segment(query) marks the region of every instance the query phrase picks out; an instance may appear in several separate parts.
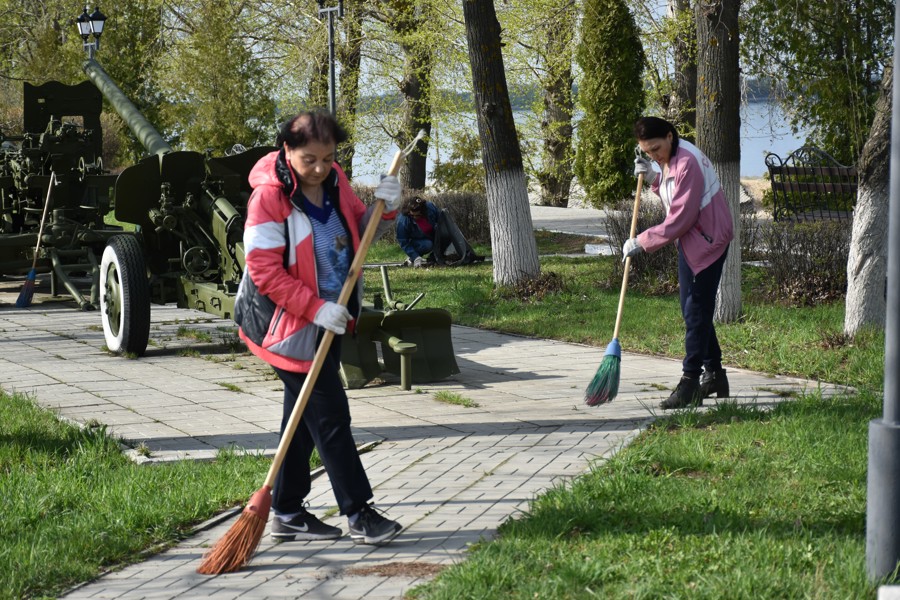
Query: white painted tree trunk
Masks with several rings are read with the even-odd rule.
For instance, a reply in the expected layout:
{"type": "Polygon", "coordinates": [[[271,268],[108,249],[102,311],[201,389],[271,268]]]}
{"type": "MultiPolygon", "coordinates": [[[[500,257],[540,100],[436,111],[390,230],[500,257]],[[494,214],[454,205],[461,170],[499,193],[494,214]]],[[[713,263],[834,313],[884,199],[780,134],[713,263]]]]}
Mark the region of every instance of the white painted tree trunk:
{"type": "Polygon", "coordinates": [[[741,266],[742,261],[740,240],[741,232],[740,203],[740,162],[730,162],[722,164],[714,164],[714,168],[718,174],[731,211],[734,227],[734,238],[729,248],[721,279],[716,302],[715,321],[725,323],[733,322],[739,319],[742,311],[741,266]]]}
{"type": "Polygon", "coordinates": [[[844,333],[853,338],[863,326],[884,327],[886,314],[886,285],[888,217],[888,180],[883,180],[860,188],[854,215],[850,249],[847,268],[848,286],[846,295],[844,333]]]}
{"type": "Polygon", "coordinates": [[[711,161],[718,176],[731,211],[734,225],[734,239],[730,246],[718,292],[714,319],[719,322],[734,322],[740,317],[742,310],[741,285],[740,210],[740,125],[739,50],[738,17],[740,10],[740,0],[714,0],[706,2],[698,2],[695,6],[695,20],[698,44],[697,133],[697,145],[711,161]]]}
{"type": "Polygon", "coordinates": [[[848,288],[845,303],[844,333],[852,338],[865,326],[884,328],[886,320],[886,292],[891,130],[893,66],[889,65],[885,70],[872,128],[859,160],[859,189],[854,213],[847,269],[848,288]]]}
{"type": "Polygon", "coordinates": [[[501,171],[486,178],[486,191],[489,210],[494,282],[502,286],[512,285],[521,280],[537,276],[540,272],[540,266],[534,234],[524,171],[501,171]]]}
{"type": "Polygon", "coordinates": [[[502,54],[501,28],[492,2],[487,0],[464,0],[463,6],[479,133],[486,176],[486,190],[491,234],[494,283],[499,286],[509,286],[541,275],[532,221],[521,152],[509,97],[502,54]]]}

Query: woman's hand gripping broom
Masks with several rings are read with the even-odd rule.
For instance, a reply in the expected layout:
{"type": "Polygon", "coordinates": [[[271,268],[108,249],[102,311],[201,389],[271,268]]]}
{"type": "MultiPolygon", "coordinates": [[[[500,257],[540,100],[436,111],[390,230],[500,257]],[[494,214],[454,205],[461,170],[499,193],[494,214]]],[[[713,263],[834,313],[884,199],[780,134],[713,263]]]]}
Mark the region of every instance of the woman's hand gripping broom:
{"type": "MultiPolygon", "coordinates": [[[[313,387],[324,363],[335,334],[329,330],[325,330],[310,369],[306,377],[284,433],[280,441],[263,486],[253,494],[236,522],[205,556],[198,568],[197,573],[211,575],[235,571],[248,563],[260,542],[272,503],[271,493],[276,477],[312,392],[313,387]]],[[[360,245],[343,286],[337,302],[346,306],[354,290],[369,248],[372,242],[384,209],[384,201],[377,201],[361,240],[360,245]]],[[[388,171],[388,175],[396,175],[404,158],[409,155],[425,134],[422,129],[407,147],[397,152],[388,171]]]]}

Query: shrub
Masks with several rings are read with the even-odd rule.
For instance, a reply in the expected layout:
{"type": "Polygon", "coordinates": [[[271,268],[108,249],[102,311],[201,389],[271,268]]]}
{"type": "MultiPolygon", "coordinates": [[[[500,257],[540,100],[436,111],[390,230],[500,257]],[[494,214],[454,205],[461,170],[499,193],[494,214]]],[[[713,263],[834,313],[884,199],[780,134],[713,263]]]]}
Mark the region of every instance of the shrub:
{"type": "MultiPolygon", "coordinates": [[[[673,243],[653,253],[641,253],[632,258],[629,279],[629,287],[650,295],[662,295],[670,293],[678,289],[677,251],[673,243]]],[[[629,237],[633,212],[633,202],[629,200],[618,202],[614,210],[608,211],[606,225],[611,245],[619,251],[624,243],[629,237]]],[[[638,213],[637,232],[642,231],[663,221],[666,215],[665,207],[656,199],[645,195],[638,213]]],[[[623,274],[621,261],[617,261],[610,285],[614,284],[616,279],[621,280],[623,274]]]]}
{"type": "Polygon", "coordinates": [[[765,255],[764,242],[763,238],[765,229],[762,222],[755,211],[741,213],[741,230],[740,234],[741,254],[742,261],[760,261],[765,259],[765,255]]]}
{"type": "Polygon", "coordinates": [[[788,221],[779,221],[772,224],[762,233],[769,263],[768,294],[772,299],[799,305],[812,305],[841,298],[845,295],[847,286],[846,267],[848,261],[851,227],[847,222],[829,221],[796,223],[788,221]]]}

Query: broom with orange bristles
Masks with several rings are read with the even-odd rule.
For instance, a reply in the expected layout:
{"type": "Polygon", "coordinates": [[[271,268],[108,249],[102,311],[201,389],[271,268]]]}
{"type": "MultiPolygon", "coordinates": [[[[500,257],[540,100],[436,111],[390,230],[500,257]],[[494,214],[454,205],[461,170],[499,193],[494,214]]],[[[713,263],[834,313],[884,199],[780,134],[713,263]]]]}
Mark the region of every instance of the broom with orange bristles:
{"type": "MultiPolygon", "coordinates": [[[[292,439],[335,336],[334,331],[325,331],[277,449],[263,486],[253,494],[237,521],[204,557],[197,570],[200,574],[213,575],[236,571],[248,563],[255,551],[263,534],[272,502],[271,494],[277,474],[280,469],[292,439]]],[[[384,209],[384,201],[376,202],[337,302],[346,306],[354,290],[369,248],[372,242],[384,209]]],[[[395,154],[388,175],[396,175],[404,158],[409,155],[426,133],[421,129],[410,144],[395,154]]]]}
{"type": "Polygon", "coordinates": [[[49,182],[47,195],[41,219],[34,253],[32,266],[26,276],[25,282],[16,302],[17,308],[25,308],[31,305],[36,283],[36,267],[39,256],[41,241],[51,199],[53,189],[56,184],[56,174],[52,170],[49,182]]]}
{"type": "MultiPolygon", "coordinates": [[[[625,261],[623,279],[612,341],[607,347],[603,358],[596,372],[585,393],[585,403],[591,407],[612,401],[618,393],[620,374],[621,346],[618,339],[631,261],[631,257],[627,257],[625,261]]],[[[638,177],[637,190],[634,203],[634,207],[629,238],[635,238],[643,180],[643,172],[638,177]]]]}

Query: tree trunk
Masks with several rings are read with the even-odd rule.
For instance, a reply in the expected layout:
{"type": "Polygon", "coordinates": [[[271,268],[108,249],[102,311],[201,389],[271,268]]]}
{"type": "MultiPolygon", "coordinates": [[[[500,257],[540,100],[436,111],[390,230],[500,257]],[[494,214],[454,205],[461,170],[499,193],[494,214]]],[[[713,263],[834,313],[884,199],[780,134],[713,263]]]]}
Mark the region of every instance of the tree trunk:
{"type": "MultiPolygon", "coordinates": [[[[672,94],[668,107],[668,119],[677,125],[680,132],[684,132],[687,139],[694,139],[693,133],[696,129],[697,77],[697,65],[695,44],[696,38],[696,26],[690,31],[684,31],[674,40],[674,82],[672,94]]],[[[691,0],[668,0],[668,9],[669,17],[676,20],[684,20],[691,15],[691,0]]]]}
{"type": "Polygon", "coordinates": [[[352,180],[352,165],[355,152],[356,127],[357,123],[357,111],[359,99],[359,83],[361,59],[361,49],[363,37],[362,28],[362,11],[352,2],[346,3],[345,15],[342,20],[344,24],[345,42],[338,48],[338,59],[341,65],[339,80],[338,115],[339,120],[349,135],[349,140],[340,148],[339,161],[348,177],[352,180]]]}
{"type": "Polygon", "coordinates": [[[486,191],[491,234],[494,282],[498,285],[507,286],[539,276],[540,268],[533,228],[521,152],[510,103],[501,48],[501,31],[492,0],[462,0],[469,57],[472,73],[476,112],[485,170],[486,191]]]}
{"type": "Polygon", "coordinates": [[[541,127],[544,143],[543,159],[538,178],[541,188],[541,204],[558,207],[567,207],[573,176],[573,150],[572,146],[573,130],[572,120],[574,111],[572,63],[573,53],[573,24],[576,20],[575,3],[568,0],[543,27],[546,37],[544,57],[547,73],[542,82],[544,112],[541,127]]]}
{"type": "Polygon", "coordinates": [[[431,82],[432,58],[427,48],[409,47],[406,53],[406,74],[400,85],[405,101],[404,127],[399,145],[404,146],[421,130],[425,131],[427,137],[418,142],[415,150],[407,157],[402,177],[404,186],[411,189],[425,189],[427,174],[426,167],[427,162],[428,142],[432,127],[430,88],[431,82]]]}
{"type": "Polygon", "coordinates": [[[740,171],[740,99],[738,58],[739,44],[738,19],[740,0],[702,0],[697,3],[695,11],[698,46],[697,123],[697,145],[711,160],[720,180],[732,214],[735,235],[729,249],[718,293],[715,318],[718,322],[733,322],[741,316],[740,171]]]}
{"type": "Polygon", "coordinates": [[[892,63],[885,68],[880,95],[875,106],[875,116],[869,137],[863,149],[859,163],[859,188],[854,214],[847,270],[848,287],[846,296],[844,330],[845,334],[852,337],[862,328],[867,326],[884,329],[886,316],[886,290],[891,127],[892,107],[892,63]]]}
{"type": "Polygon", "coordinates": [[[329,59],[327,42],[320,47],[314,47],[311,52],[311,58],[313,62],[313,67],[309,83],[309,101],[311,106],[322,107],[327,108],[329,103],[329,59]]]}
{"type": "MultiPolygon", "coordinates": [[[[432,48],[426,36],[422,34],[433,15],[427,3],[415,2],[408,0],[388,0],[383,3],[388,25],[396,35],[403,52],[404,65],[402,77],[399,82],[399,90],[403,98],[403,126],[395,140],[398,146],[405,147],[422,129],[429,137],[432,129],[431,81],[433,65],[432,48]]],[[[400,174],[401,181],[407,189],[424,189],[426,185],[427,169],[428,137],[417,143],[416,148],[407,158],[400,174]]]]}

